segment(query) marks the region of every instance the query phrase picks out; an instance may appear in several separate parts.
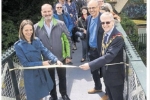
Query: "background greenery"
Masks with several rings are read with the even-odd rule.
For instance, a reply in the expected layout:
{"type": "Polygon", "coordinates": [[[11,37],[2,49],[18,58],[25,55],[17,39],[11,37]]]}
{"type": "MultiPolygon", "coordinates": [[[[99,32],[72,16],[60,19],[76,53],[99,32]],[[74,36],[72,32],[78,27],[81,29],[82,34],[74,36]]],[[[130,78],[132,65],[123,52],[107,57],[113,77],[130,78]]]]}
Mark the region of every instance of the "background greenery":
{"type": "Polygon", "coordinates": [[[55,0],[2,0],[2,51],[6,50],[8,47],[12,46],[15,42],[16,41],[18,40],[18,31],[20,23],[23,19],[30,19],[35,23],[39,21],[41,17],[41,5],[45,4],[43,3],[48,3],[53,5],[55,2],[55,0]]]}

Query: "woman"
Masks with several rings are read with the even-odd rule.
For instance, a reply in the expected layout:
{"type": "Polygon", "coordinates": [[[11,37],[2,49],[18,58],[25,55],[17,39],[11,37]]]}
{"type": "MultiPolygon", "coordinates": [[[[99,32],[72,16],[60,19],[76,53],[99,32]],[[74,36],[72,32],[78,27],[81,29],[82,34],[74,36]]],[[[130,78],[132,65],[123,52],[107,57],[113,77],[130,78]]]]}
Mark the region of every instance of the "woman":
{"type": "MultiPolygon", "coordinates": [[[[56,63],[59,65],[63,65],[62,64],[48,49],[44,47],[41,41],[37,38],[35,36],[33,24],[30,20],[23,20],[20,25],[19,32],[19,36],[20,40],[17,41],[14,46],[15,46],[15,48],[16,54],[20,62],[24,67],[37,66],[46,66],[51,64],[56,63]],[[49,60],[50,61],[42,61],[42,55],[46,56],[49,60]]],[[[42,100],[43,97],[47,96],[52,89],[53,87],[53,83],[47,69],[36,69],[32,70],[32,69],[30,70],[24,70],[24,76],[25,92],[27,96],[27,100],[42,100]]]]}
{"type": "Polygon", "coordinates": [[[86,6],[83,6],[81,9],[82,14],[80,18],[79,17],[77,24],[78,22],[77,26],[79,26],[77,28],[78,32],[76,32],[76,35],[79,36],[82,42],[82,57],[81,62],[84,62],[87,58],[87,44],[86,35],[86,31],[87,27],[86,20],[89,14],[88,10],[86,6]]]}
{"type": "Polygon", "coordinates": [[[76,46],[76,42],[79,42],[77,38],[76,36],[75,38],[75,34],[77,30],[76,29],[77,20],[78,16],[75,3],[71,0],[66,0],[66,4],[65,5],[67,8],[69,14],[70,14],[73,25],[72,34],[71,39],[72,37],[73,45],[73,50],[76,50],[78,48],[76,46]]]}
{"type": "Polygon", "coordinates": [[[106,12],[110,12],[109,8],[106,6],[101,6],[100,12],[102,13],[106,12]]]}
{"type": "Polygon", "coordinates": [[[111,5],[112,4],[107,3],[103,3],[105,4],[101,7],[105,7],[109,9],[109,13],[110,11],[112,13],[114,18],[116,22],[121,22],[121,20],[120,16],[118,16],[115,12],[114,14],[113,9],[111,5]]]}

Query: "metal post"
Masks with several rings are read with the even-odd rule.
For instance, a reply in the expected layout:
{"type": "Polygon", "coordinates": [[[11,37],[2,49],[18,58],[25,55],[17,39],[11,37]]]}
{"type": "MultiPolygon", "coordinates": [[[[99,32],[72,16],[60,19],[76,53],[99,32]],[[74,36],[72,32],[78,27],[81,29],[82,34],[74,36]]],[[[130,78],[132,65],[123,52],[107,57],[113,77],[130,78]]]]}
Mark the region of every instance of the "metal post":
{"type": "MultiPolygon", "coordinates": [[[[11,71],[10,73],[12,81],[12,83],[13,85],[16,98],[16,100],[21,100],[20,97],[19,89],[18,86],[16,77],[15,72],[16,71],[11,71]]],[[[11,57],[8,59],[8,64],[10,69],[14,68],[14,67],[11,57]]]]}
{"type": "MultiPolygon", "coordinates": [[[[127,87],[127,91],[126,100],[128,100],[129,94],[128,96],[129,92],[129,79],[128,81],[129,73],[129,66],[126,66],[126,77],[127,87]]],[[[129,63],[129,61],[126,61],[126,63],[129,63]]],[[[126,57],[126,59],[127,59],[127,58],[126,57]]]]}

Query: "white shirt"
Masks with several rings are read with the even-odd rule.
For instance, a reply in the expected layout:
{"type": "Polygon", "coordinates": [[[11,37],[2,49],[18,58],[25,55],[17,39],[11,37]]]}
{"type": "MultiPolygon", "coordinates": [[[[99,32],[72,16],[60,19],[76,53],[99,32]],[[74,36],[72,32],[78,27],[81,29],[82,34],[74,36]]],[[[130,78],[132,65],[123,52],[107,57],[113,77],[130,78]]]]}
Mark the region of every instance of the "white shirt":
{"type": "Polygon", "coordinates": [[[53,23],[52,24],[52,20],[49,24],[51,25],[50,26],[49,28],[46,24],[44,20],[44,26],[47,32],[48,37],[50,37],[51,32],[53,23]]]}
{"type": "Polygon", "coordinates": [[[107,33],[108,36],[107,37],[106,43],[107,43],[110,36],[114,28],[114,26],[111,30],[106,33],[105,34],[104,38],[105,37],[107,33]]]}

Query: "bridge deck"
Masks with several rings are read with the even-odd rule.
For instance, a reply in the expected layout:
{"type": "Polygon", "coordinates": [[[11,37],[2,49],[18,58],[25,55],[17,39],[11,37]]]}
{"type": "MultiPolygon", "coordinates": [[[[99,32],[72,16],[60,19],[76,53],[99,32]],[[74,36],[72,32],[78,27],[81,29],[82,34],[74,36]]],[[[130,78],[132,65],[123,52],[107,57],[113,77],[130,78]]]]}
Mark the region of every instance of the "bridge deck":
{"type": "MultiPolygon", "coordinates": [[[[90,70],[85,71],[80,69],[81,68],[68,68],[67,71],[67,90],[68,96],[69,96],[71,100],[100,100],[100,99],[104,94],[104,92],[102,92],[94,94],[88,94],[87,92],[88,90],[93,88],[94,87],[94,83],[92,79],[92,77],[90,71],[90,70]]],[[[73,65],[79,66],[77,65],[83,64],[80,61],[82,57],[82,49],[81,40],[80,43],[77,43],[77,49],[73,54],[73,61],[72,59],[73,65]]],[[[59,92],[58,78],[56,74],[57,92],[58,90],[59,92]]],[[[104,84],[102,79],[101,78],[103,88],[102,86],[103,91],[105,91],[105,89],[104,84]]],[[[58,92],[58,96],[59,100],[62,100],[60,93],[58,92]]],[[[48,100],[49,96],[44,99],[44,100],[48,100]]]]}

